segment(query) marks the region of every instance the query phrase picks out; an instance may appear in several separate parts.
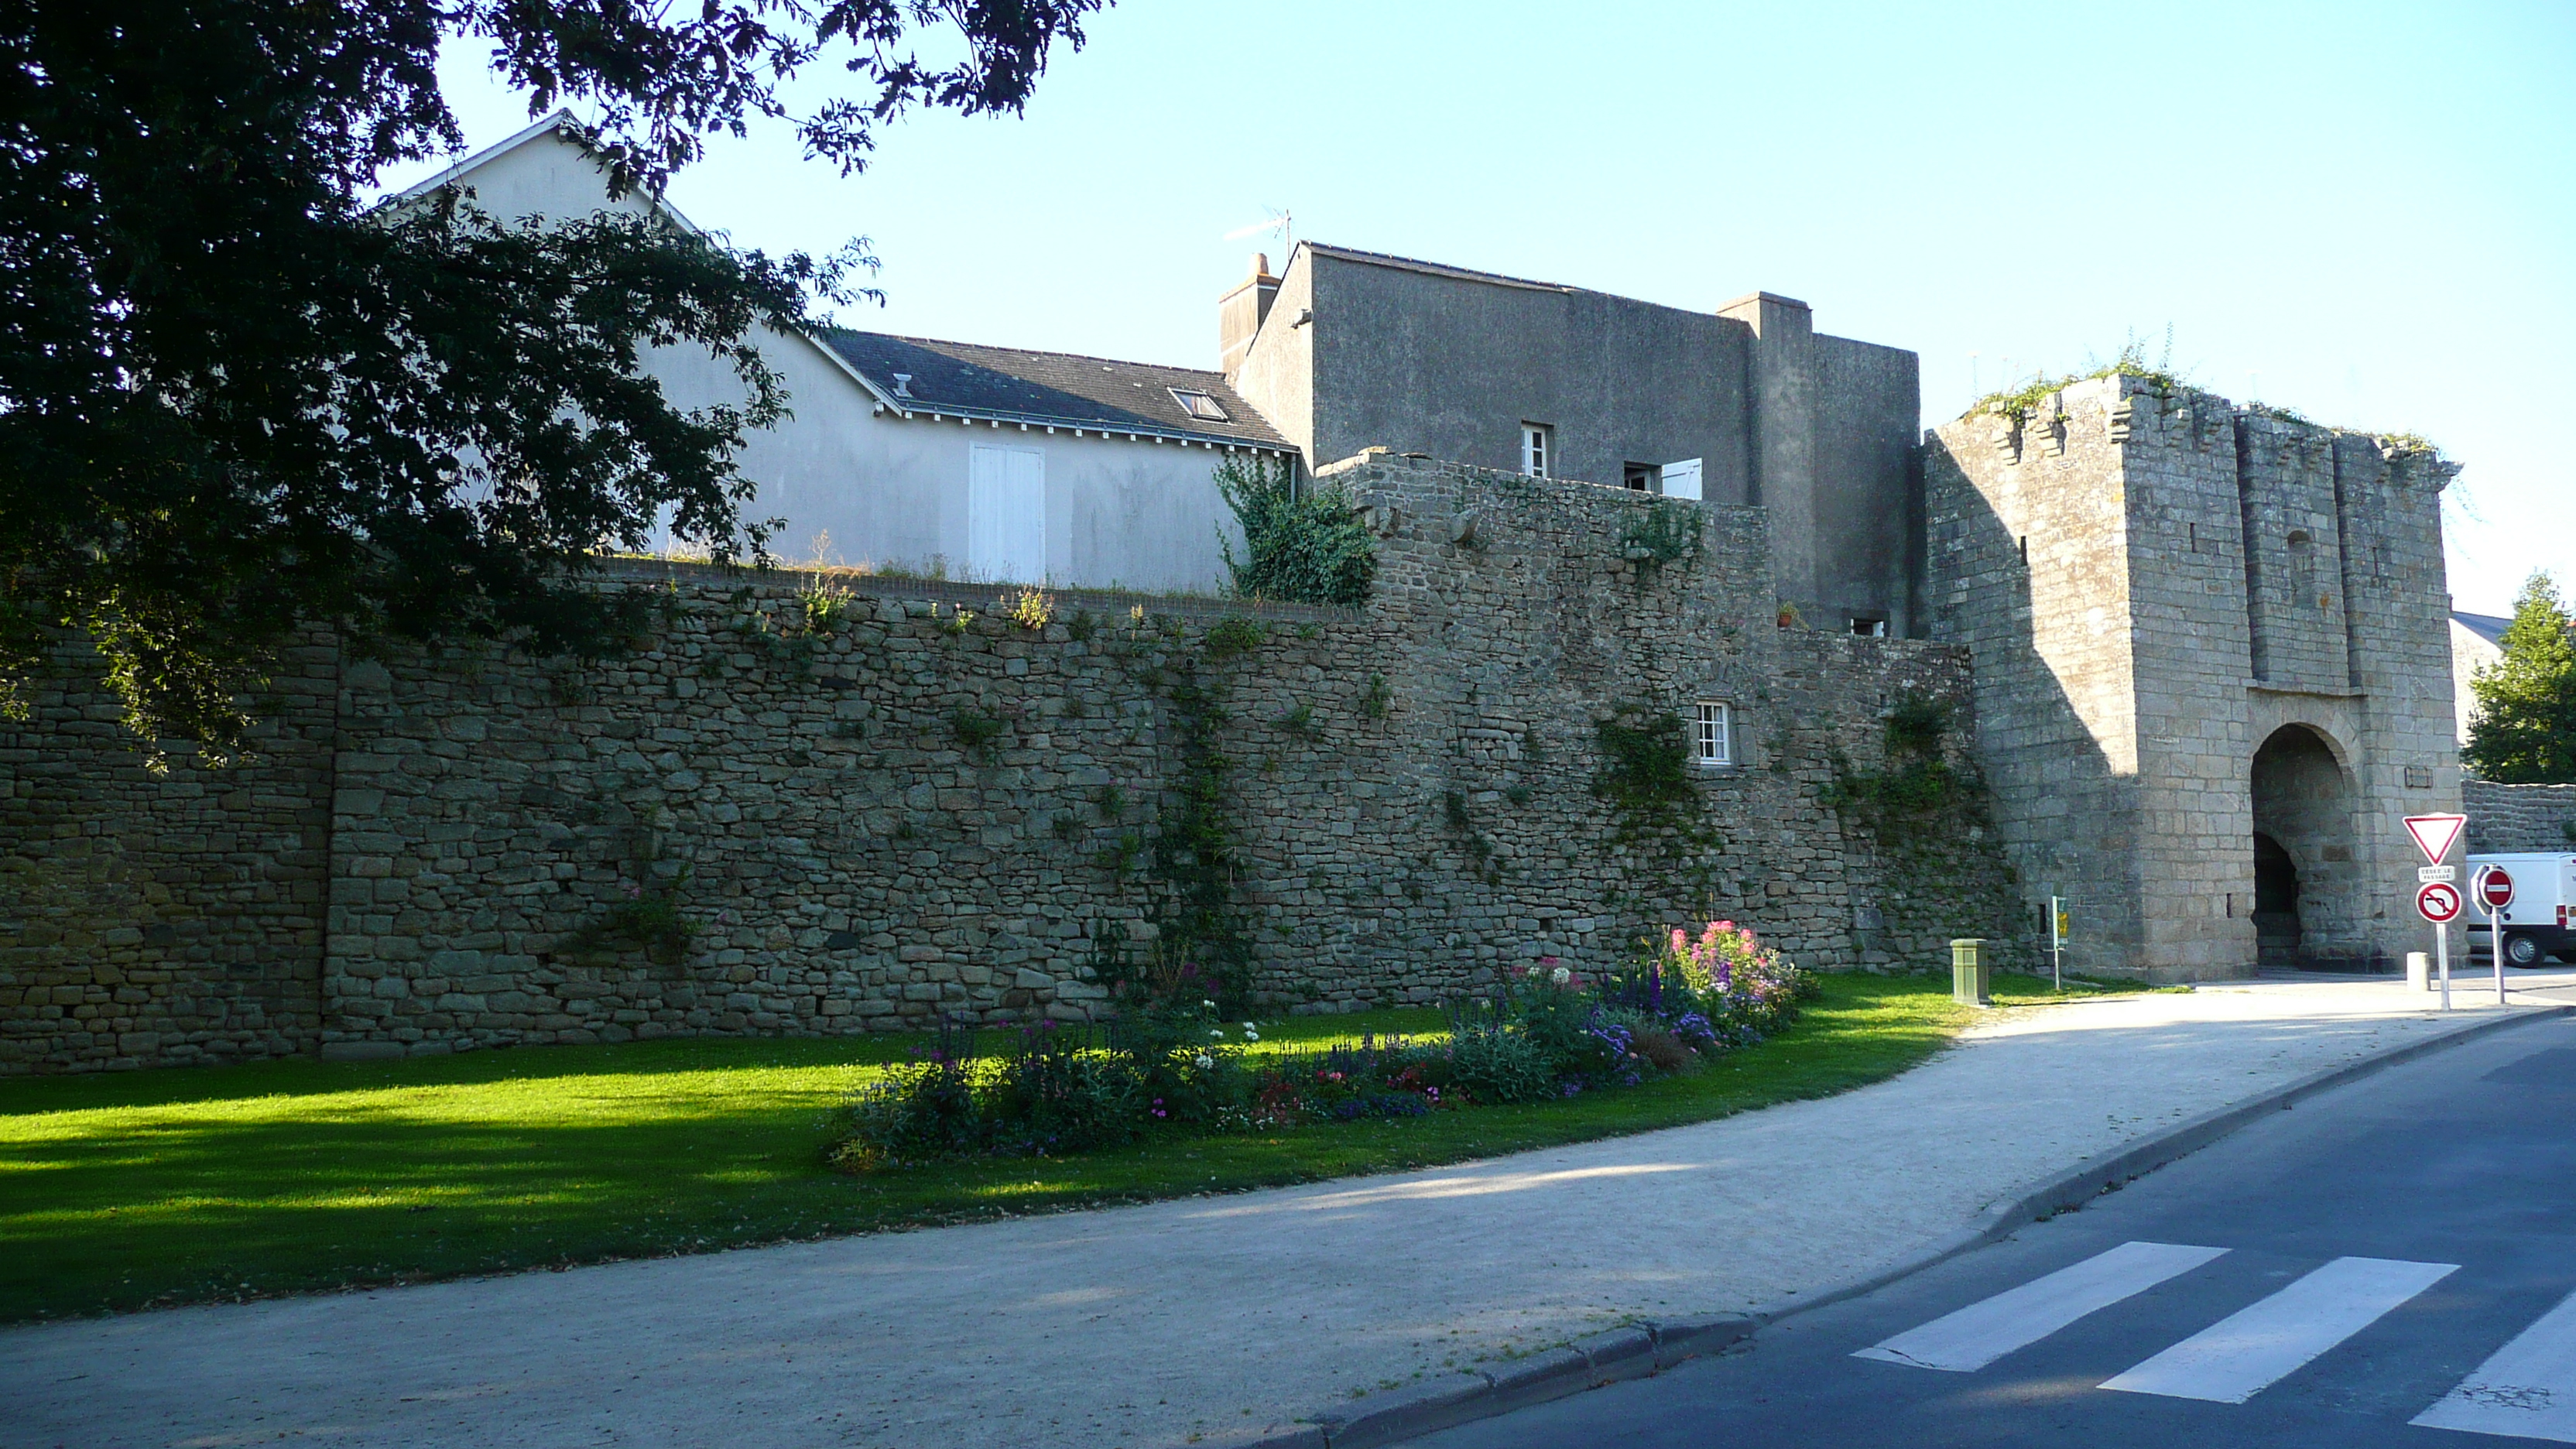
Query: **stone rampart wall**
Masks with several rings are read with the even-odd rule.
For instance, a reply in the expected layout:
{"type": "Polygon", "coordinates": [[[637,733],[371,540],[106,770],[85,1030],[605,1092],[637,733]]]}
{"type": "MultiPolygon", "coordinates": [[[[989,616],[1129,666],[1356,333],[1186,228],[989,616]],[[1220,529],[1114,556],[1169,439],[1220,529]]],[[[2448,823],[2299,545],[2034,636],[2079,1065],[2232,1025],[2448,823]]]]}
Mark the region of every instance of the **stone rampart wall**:
{"type": "Polygon", "coordinates": [[[2467,851],[2473,853],[2576,851],[2576,785],[2525,785],[2503,784],[2470,778],[2462,781],[2463,811],[2468,815],[2467,851]]]}
{"type": "Polygon", "coordinates": [[[1202,879],[1249,942],[1251,995],[1266,1010],[1319,1011],[1458,998],[1514,963],[1623,964],[1647,931],[1720,915],[1755,925],[1801,960],[1824,968],[1937,966],[1951,935],[2013,936],[2012,888],[1982,829],[1881,843],[1827,804],[1839,772],[1877,763],[1886,709],[1912,695],[1952,708],[1954,761],[1973,751],[1964,649],[1778,629],[1761,512],[1375,455],[1326,471],[1354,492],[1380,537],[1380,589],[1367,611],[1138,605],[1064,595],[1037,627],[998,611],[993,590],[853,578],[837,616],[817,626],[798,579],[663,570],[651,627],[631,656],[596,667],[458,650],[386,665],[316,658],[269,772],[297,784],[127,779],[91,703],[66,692],[36,729],[9,736],[7,843],[74,838],[134,860],[143,828],[218,844],[151,857],[149,873],[181,890],[167,937],[106,938],[122,914],[58,892],[47,925],[0,940],[0,1070],[48,1070],[310,1050],[348,1057],[705,1032],[824,1033],[1099,1013],[1101,953],[1148,948],[1202,879]],[[1694,772],[1669,820],[1617,809],[1595,790],[1607,762],[1598,725],[1622,707],[1679,718],[1701,699],[1731,706],[1737,764],[1694,772]],[[177,984],[174,944],[278,987],[249,1033],[231,997],[177,984]],[[220,879],[264,932],[219,960],[196,946],[220,879]],[[74,1013],[132,995],[128,1017],[74,1013]],[[1192,843],[1222,868],[1194,875],[1192,843]]]}

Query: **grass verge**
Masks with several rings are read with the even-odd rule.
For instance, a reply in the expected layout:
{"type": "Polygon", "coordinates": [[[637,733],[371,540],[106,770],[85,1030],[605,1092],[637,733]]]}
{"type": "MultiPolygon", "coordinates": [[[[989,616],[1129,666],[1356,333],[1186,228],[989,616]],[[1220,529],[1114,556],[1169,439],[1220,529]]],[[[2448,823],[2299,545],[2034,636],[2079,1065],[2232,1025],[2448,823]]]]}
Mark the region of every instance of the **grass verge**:
{"type": "MultiPolygon", "coordinates": [[[[820,1157],[845,1094],[914,1044],[907,1039],[691,1040],[483,1052],[391,1063],[288,1062],[0,1083],[0,1322],[649,1256],[1402,1170],[1702,1121],[1782,1101],[1827,1095],[1895,1075],[1937,1051],[1970,1019],[1934,977],[1825,976],[1825,994],[1791,1031],[1678,1079],[1560,1102],[1306,1128],[1259,1137],[1165,1138],[1066,1160],[982,1159],[852,1179],[823,1170],[820,1157]]],[[[1308,1050],[1365,1031],[1440,1034],[1438,1012],[1399,1011],[1266,1023],[1263,1050],[1308,1050]]],[[[1998,977],[1999,1003],[2056,1000],[2034,978],[1998,977]]]]}

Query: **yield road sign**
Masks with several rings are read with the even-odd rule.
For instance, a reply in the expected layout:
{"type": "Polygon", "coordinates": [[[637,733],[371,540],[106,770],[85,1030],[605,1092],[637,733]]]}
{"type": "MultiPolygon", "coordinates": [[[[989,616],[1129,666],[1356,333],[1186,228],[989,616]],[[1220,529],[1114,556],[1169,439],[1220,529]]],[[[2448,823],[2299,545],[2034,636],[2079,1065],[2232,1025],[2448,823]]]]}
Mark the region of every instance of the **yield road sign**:
{"type": "Polygon", "coordinates": [[[2416,897],[2416,904],[2420,915],[2430,923],[2445,924],[2457,918],[2462,908],[2461,894],[2456,886],[2443,882],[2430,882],[2420,887],[2416,897]]]}
{"type": "Polygon", "coordinates": [[[2491,913],[2501,910],[2510,904],[2514,895],[2514,886],[2509,873],[2501,867],[2490,865],[2480,872],[2475,884],[2475,892],[2480,902],[2491,913]]]}
{"type": "Polygon", "coordinates": [[[2458,814],[2435,814],[2430,815],[2403,817],[2403,824],[2431,864],[2442,864],[2466,823],[2466,816],[2458,814]]]}

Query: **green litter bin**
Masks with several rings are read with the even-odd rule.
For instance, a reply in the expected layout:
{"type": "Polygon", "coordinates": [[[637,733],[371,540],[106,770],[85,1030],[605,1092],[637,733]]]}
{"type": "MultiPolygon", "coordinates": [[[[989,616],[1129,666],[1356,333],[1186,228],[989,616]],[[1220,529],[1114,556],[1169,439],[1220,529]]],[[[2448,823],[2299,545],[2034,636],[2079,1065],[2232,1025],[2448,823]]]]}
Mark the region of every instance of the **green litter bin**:
{"type": "Polygon", "coordinates": [[[1983,1007],[1991,1005],[1990,969],[1985,956],[1986,941],[1982,938],[1952,939],[1954,1001],[1960,1004],[1983,1007]]]}

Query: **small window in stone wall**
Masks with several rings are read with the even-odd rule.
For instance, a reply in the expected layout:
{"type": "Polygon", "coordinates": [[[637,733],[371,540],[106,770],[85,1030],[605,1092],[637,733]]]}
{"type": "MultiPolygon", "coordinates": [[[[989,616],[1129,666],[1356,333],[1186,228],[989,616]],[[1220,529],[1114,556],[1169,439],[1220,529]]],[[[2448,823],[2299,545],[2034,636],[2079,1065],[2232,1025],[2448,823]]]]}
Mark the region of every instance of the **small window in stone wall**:
{"type": "Polygon", "coordinates": [[[1553,478],[1553,426],[1524,421],[1521,426],[1522,450],[1522,473],[1539,478],[1553,478]]]}
{"type": "Polygon", "coordinates": [[[2411,765],[2404,768],[2404,782],[2406,787],[2412,789],[2428,789],[2432,787],[2432,770],[2428,767],[2417,765],[2411,765]]]}
{"type": "Polygon", "coordinates": [[[1727,703],[1704,701],[1696,704],[1693,740],[1693,758],[1699,766],[1714,768],[1730,767],[1733,763],[1731,709],[1727,703]]]}

